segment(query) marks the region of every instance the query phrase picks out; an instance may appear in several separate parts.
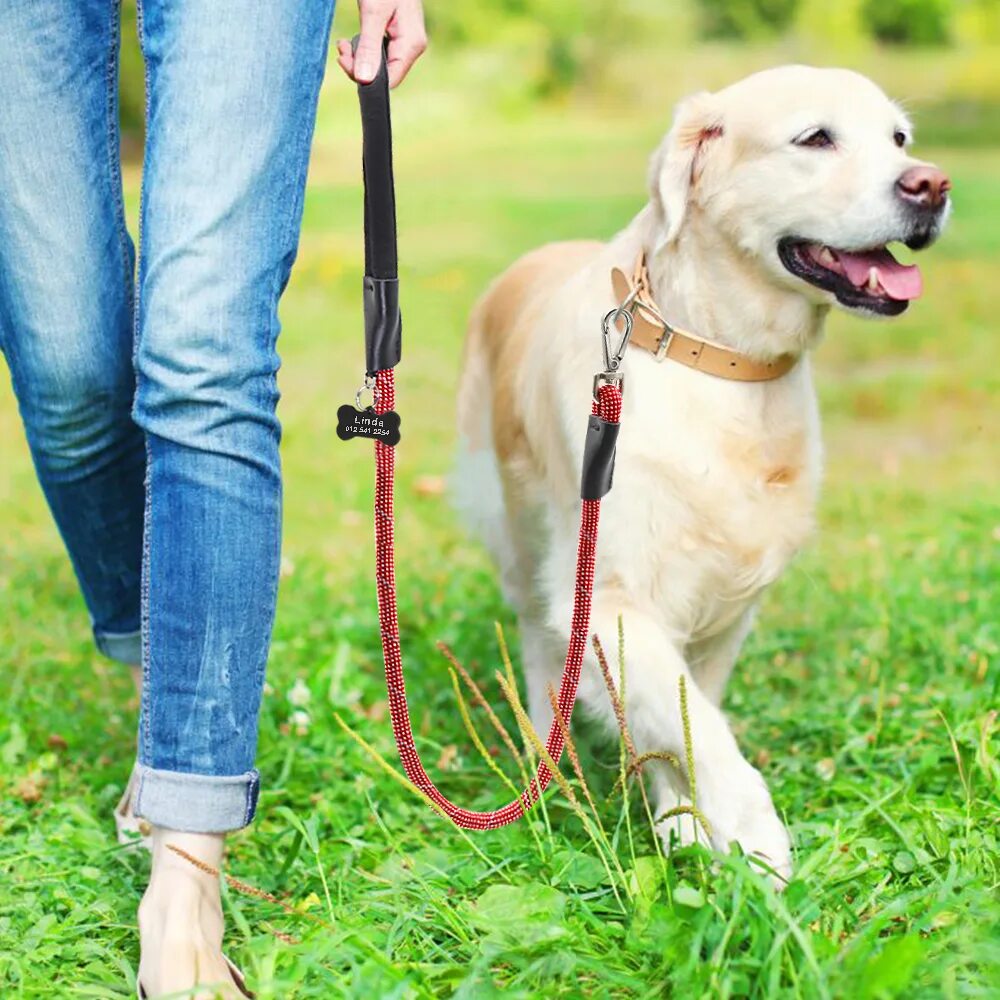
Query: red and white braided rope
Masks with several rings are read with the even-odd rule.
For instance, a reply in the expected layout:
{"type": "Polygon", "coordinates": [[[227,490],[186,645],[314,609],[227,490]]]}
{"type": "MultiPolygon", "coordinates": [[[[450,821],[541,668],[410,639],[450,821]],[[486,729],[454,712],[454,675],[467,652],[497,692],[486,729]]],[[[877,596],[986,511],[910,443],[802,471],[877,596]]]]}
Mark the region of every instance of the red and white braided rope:
{"type": "MultiPolygon", "coordinates": [[[[498,828],[518,820],[532,807],[553,776],[544,762],[539,765],[537,775],[519,797],[502,808],[480,813],[456,806],[439,791],[425,771],[414,742],[406,698],[396,599],[394,559],[394,448],[375,441],[376,482],[375,501],[376,575],[380,626],[391,720],[400,759],[408,778],[460,827],[482,830],[498,828]]],[[[568,730],[588,637],[600,506],[600,500],[583,500],[582,507],[571,630],[557,705],[568,730]]],[[[608,422],[619,423],[621,408],[621,393],[615,385],[602,385],[592,411],[608,422]]],[[[395,408],[394,371],[387,369],[376,373],[375,412],[383,413],[395,408]]],[[[564,748],[564,737],[557,718],[553,720],[545,746],[553,761],[558,763],[564,748]]]]}

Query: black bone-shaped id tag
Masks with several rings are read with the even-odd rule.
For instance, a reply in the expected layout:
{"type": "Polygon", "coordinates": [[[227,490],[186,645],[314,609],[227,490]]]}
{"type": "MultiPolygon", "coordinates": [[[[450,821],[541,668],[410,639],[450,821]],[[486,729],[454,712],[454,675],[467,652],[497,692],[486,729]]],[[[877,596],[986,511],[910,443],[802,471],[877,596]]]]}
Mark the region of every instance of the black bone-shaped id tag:
{"type": "Polygon", "coordinates": [[[380,441],[387,446],[395,446],[401,439],[400,427],[401,419],[398,413],[391,411],[379,414],[371,407],[360,409],[349,404],[344,404],[337,409],[338,423],[336,433],[339,438],[346,441],[355,438],[366,438],[380,441]]]}

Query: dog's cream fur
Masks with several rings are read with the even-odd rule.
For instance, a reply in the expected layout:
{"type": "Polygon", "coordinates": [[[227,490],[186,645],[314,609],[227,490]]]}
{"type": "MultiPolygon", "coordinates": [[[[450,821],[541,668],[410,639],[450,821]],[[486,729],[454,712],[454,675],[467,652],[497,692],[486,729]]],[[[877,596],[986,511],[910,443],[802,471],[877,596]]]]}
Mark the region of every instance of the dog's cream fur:
{"type": "MultiPolygon", "coordinates": [[[[638,753],[663,749],[684,757],[677,681],[687,677],[698,800],[718,849],[735,841],[786,877],[791,867],[790,842],[761,775],[742,755],[720,708],[724,688],[764,588],[775,581],[812,531],[821,469],[820,428],[808,352],[817,342],[833,296],[789,274],[777,258],[776,242],[790,233],[849,250],[903,238],[907,217],[892,188],[897,177],[916,162],[892,137],[910,129],[905,116],[872,82],[849,71],[786,67],[759,73],[716,94],[699,94],[680,103],[672,129],[651,161],[649,204],[610,243],[555,243],[526,255],[495,281],[472,313],[460,394],[460,503],[483,535],[500,568],[505,595],[518,612],[532,721],[544,738],[552,718],[545,686],[558,686],[568,637],[579,518],[579,477],[593,373],[601,369],[600,319],[614,304],[609,274],[614,265],[629,271],[639,249],[648,251],[653,295],[670,323],[763,360],[790,351],[804,355],[792,372],[773,382],[741,383],[719,379],[629,348],[614,486],[603,504],[591,627],[611,650],[623,615],[627,665],[626,712],[638,753]],[[837,131],[837,150],[812,150],[791,144],[796,135],[818,125],[837,131]]],[[[687,801],[687,781],[665,763],[653,762],[644,769],[653,784],[657,815],[687,801]]],[[[610,702],[595,663],[588,658],[578,692],[583,708],[614,726],[610,702]]],[[[696,834],[689,816],[661,822],[664,838],[673,830],[684,842],[696,834]]]]}

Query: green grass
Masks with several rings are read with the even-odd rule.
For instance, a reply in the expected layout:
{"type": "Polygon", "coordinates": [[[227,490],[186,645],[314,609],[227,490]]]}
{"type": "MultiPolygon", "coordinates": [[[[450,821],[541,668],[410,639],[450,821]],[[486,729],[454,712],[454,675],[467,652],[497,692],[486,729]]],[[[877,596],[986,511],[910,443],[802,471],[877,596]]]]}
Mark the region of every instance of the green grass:
{"type": "MultiPolygon", "coordinates": [[[[998,682],[998,514],[996,333],[1000,148],[924,149],[955,177],[956,218],[941,245],[925,255],[926,297],[897,323],[877,325],[835,316],[817,359],[829,457],[818,538],[768,596],[760,623],[743,655],[726,702],[746,755],[762,768],[795,840],[796,880],[778,896],[741,860],[692,849],[663,860],[634,785],[606,801],[619,771],[619,752],[579,726],[576,737],[599,816],[585,824],[555,787],[526,823],[488,834],[462,835],[395,780],[335,722],[335,714],[395,766],[378,650],[369,519],[372,465],[367,447],[335,440],[335,408],[356,389],[361,359],[358,151],[354,96],[332,73],[321,112],[299,264],[283,305],[282,409],[286,479],[286,565],[262,719],[259,763],[265,782],[255,826],[232,838],[228,870],[294,907],[228,893],[229,952],[246,966],[261,997],[614,996],[989,997],[1000,982],[998,682]],[[296,730],[288,694],[300,679],[311,692],[309,728],[296,730]]],[[[503,622],[517,658],[516,633],[485,555],[460,532],[444,497],[420,489],[420,478],[450,473],[454,393],[464,317],[485,280],[526,248],[556,237],[611,234],[642,203],[645,160],[668,115],[576,104],[532,110],[453,87],[461,65],[444,59],[427,65],[395,102],[407,354],[400,373],[399,575],[402,623],[418,746],[448,795],[477,809],[499,805],[509,795],[465,734],[438,639],[451,644],[515,733],[494,674],[500,663],[493,622],[503,622]]],[[[131,765],[136,708],[129,677],[90,649],[84,608],[35,483],[8,390],[0,396],[0,653],[5,696],[0,725],[0,987],[3,997],[127,997],[138,950],[133,918],[149,862],[113,843],[110,814],[131,765]]],[[[489,747],[500,744],[478,710],[475,719],[489,747]]],[[[665,110],[680,91],[664,82],[658,96],[665,110]]],[[[481,94],[501,93],[505,81],[488,77],[481,94]]],[[[515,782],[518,771],[502,749],[497,760],[515,782]]]]}

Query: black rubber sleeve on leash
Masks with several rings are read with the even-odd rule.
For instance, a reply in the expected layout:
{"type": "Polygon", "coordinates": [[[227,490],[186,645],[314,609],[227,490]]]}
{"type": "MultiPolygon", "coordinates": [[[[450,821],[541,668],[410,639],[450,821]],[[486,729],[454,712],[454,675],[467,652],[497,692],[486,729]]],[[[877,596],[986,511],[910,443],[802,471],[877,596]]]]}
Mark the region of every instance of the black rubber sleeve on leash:
{"type": "Polygon", "coordinates": [[[364,303],[366,354],[366,371],[370,374],[395,367],[401,359],[401,315],[399,304],[398,279],[379,279],[366,275],[364,279],[363,299],[364,303]]]}
{"type": "Polygon", "coordinates": [[[611,490],[619,424],[610,422],[594,414],[589,417],[585,442],[581,482],[581,497],[585,500],[599,500],[611,490]]]}
{"type": "MultiPolygon", "coordinates": [[[[366,369],[369,374],[395,367],[401,359],[401,314],[399,304],[397,240],[388,73],[387,41],[383,40],[381,63],[376,76],[370,83],[358,85],[363,137],[365,268],[363,292],[366,350],[366,369]]],[[[354,36],[351,48],[356,51],[360,36],[354,36]]]]}

